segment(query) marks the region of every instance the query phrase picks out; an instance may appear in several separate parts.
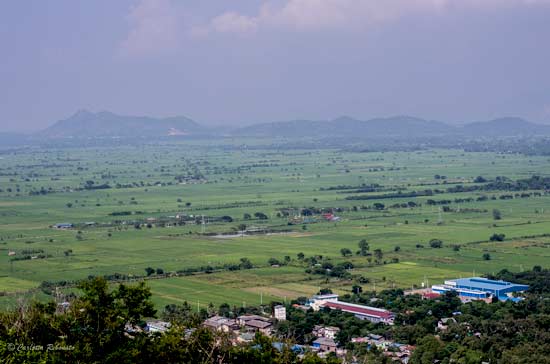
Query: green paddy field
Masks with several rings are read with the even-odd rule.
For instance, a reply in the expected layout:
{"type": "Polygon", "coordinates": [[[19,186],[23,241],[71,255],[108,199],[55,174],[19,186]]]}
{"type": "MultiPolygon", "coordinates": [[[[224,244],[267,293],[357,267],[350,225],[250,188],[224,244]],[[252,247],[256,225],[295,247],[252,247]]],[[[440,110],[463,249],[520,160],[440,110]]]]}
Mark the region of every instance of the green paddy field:
{"type": "Polygon", "coordinates": [[[0,304],[9,306],[30,298],[43,299],[53,298],[36,288],[43,282],[75,281],[93,275],[112,275],[116,273],[141,279],[147,266],[168,273],[209,266],[213,271],[147,280],[157,306],[187,302],[203,307],[209,304],[253,305],[311,295],[325,286],[343,294],[359,283],[365,290],[420,287],[423,282],[438,283],[451,278],[493,273],[503,269],[519,271],[538,265],[550,266],[550,195],[543,191],[493,191],[447,192],[448,187],[483,185],[476,177],[491,181],[500,176],[513,180],[550,175],[550,158],[515,154],[473,153],[456,150],[429,150],[405,152],[357,152],[334,149],[318,150],[277,148],[273,140],[251,141],[228,139],[210,143],[195,141],[136,146],[60,149],[36,149],[4,151],[0,160],[0,282],[0,304]],[[299,253],[335,264],[346,261],[353,263],[352,279],[343,279],[304,272],[311,265],[297,258],[299,253]],[[360,239],[366,239],[372,252],[379,248],[384,255],[377,264],[373,258],[355,254],[360,239]],[[377,198],[385,194],[427,190],[441,190],[431,196],[377,198]],[[304,209],[333,211],[338,221],[327,221],[318,213],[303,217],[304,209]],[[237,264],[246,256],[255,267],[250,270],[230,270],[220,267],[237,264]],[[270,233],[228,237],[220,234],[237,234],[243,223],[248,231],[265,231],[270,233]],[[65,230],[51,228],[57,223],[72,223],[76,228],[65,230]],[[430,248],[430,239],[441,239],[442,248],[430,248]],[[506,235],[504,241],[488,241],[494,233],[506,235]],[[177,216],[188,216],[184,225],[171,223],[177,216]],[[378,186],[374,192],[358,192],[362,186],[378,186]],[[429,199],[451,201],[443,205],[429,205],[429,199]],[[350,200],[348,196],[377,196],[372,199],[350,200]],[[340,251],[344,247],[354,254],[344,258],[340,251]],[[278,259],[282,263],[272,268],[269,258],[278,259]],[[501,218],[496,221],[493,210],[498,210],[501,218]],[[396,207],[409,202],[415,206],[396,207]],[[377,203],[384,204],[383,208],[372,207],[377,203]],[[513,195],[506,200],[500,195],[513,195]]]}

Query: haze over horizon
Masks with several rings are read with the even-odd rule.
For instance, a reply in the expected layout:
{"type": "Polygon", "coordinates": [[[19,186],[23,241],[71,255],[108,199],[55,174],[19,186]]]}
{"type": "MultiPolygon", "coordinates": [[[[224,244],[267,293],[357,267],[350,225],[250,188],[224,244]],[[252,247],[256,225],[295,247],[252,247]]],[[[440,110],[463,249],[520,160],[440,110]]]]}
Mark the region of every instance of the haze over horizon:
{"type": "Polygon", "coordinates": [[[4,67],[0,70],[1,131],[31,131],[43,129],[83,108],[96,112],[105,110],[124,115],[168,116],[183,115],[205,124],[240,125],[294,119],[326,120],[346,115],[362,120],[395,115],[408,115],[452,123],[487,120],[505,116],[518,116],[537,123],[550,123],[550,48],[546,44],[550,34],[550,0],[464,0],[459,3],[448,0],[325,0],[290,0],[214,2],[191,0],[184,3],[171,0],[61,1],[50,3],[25,0],[0,4],[0,46],[4,67]]]}

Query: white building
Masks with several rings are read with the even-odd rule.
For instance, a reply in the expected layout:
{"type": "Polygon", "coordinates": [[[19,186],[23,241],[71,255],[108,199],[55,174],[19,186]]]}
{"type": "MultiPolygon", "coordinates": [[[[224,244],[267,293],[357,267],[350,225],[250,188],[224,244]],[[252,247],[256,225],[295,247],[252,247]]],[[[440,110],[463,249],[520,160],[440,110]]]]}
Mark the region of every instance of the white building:
{"type": "Polygon", "coordinates": [[[286,320],[286,307],[282,305],[278,305],[274,307],[274,318],[280,321],[282,321],[286,320]]]}
{"type": "Polygon", "coordinates": [[[313,296],[308,303],[316,312],[322,308],[327,308],[339,310],[353,314],[360,319],[365,319],[375,323],[380,322],[386,324],[393,325],[394,315],[393,313],[387,310],[373,307],[354,304],[338,301],[338,295],[330,294],[332,295],[321,295],[313,296]]]}
{"type": "Polygon", "coordinates": [[[312,332],[316,337],[323,337],[331,339],[335,339],[340,330],[338,327],[327,326],[319,325],[315,325],[312,332]]]}
{"type": "Polygon", "coordinates": [[[168,322],[157,320],[154,321],[150,321],[146,323],[146,330],[151,333],[157,332],[164,333],[168,331],[172,325],[168,322]]]}
{"type": "Polygon", "coordinates": [[[318,311],[324,303],[329,302],[338,302],[339,295],[335,294],[325,294],[323,295],[315,295],[311,297],[308,302],[308,306],[312,307],[314,311],[318,311]]]}

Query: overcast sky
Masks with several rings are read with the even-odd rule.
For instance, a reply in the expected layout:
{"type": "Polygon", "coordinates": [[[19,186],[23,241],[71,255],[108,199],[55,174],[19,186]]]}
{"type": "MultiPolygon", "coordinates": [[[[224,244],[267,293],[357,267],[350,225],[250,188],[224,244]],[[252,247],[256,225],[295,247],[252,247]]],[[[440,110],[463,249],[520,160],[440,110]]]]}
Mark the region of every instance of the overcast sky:
{"type": "Polygon", "coordinates": [[[118,0],[34,0],[4,0],[0,4],[0,131],[33,130],[45,127],[82,109],[94,111],[108,110],[120,114],[160,116],[184,115],[208,124],[239,124],[294,119],[326,119],[347,115],[362,119],[403,114],[451,122],[472,121],[512,115],[550,124],[550,0],[118,0]]]}

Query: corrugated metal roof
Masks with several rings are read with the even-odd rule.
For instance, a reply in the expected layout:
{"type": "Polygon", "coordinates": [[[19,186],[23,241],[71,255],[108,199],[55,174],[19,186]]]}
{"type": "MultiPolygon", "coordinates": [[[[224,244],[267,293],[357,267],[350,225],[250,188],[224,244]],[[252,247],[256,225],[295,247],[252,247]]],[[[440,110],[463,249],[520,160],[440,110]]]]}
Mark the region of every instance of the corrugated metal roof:
{"type": "Polygon", "coordinates": [[[515,290],[527,290],[530,286],[519,284],[515,284],[510,282],[502,281],[490,280],[485,278],[475,277],[470,278],[463,278],[455,280],[458,286],[460,286],[475,289],[494,290],[494,291],[514,289],[515,290]]]}
{"type": "Polygon", "coordinates": [[[393,317],[393,313],[389,311],[371,307],[344,303],[342,302],[330,302],[330,301],[323,304],[323,306],[328,307],[332,309],[339,309],[343,311],[352,313],[357,314],[366,315],[374,317],[377,317],[385,319],[389,319],[393,317]]]}

